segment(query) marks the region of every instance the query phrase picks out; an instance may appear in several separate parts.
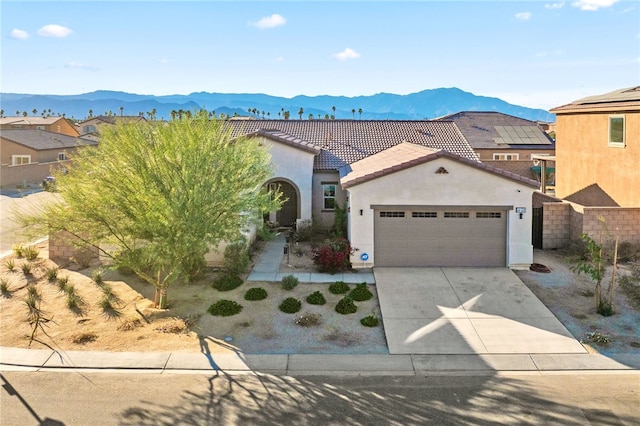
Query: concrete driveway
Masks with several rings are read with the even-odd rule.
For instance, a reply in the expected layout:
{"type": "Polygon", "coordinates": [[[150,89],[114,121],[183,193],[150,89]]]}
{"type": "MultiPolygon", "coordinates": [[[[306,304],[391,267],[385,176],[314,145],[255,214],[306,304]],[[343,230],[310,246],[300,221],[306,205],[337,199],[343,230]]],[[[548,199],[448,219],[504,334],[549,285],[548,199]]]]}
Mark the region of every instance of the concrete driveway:
{"type": "Polygon", "coordinates": [[[447,268],[375,268],[374,273],[387,342],[391,354],[486,354],[587,353],[585,349],[512,271],[506,268],[447,268]]]}

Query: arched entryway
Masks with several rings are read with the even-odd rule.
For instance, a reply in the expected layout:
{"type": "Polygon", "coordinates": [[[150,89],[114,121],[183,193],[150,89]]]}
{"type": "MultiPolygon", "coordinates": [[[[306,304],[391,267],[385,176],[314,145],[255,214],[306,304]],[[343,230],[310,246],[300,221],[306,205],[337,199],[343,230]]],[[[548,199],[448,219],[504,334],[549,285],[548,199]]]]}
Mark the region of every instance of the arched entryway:
{"type": "Polygon", "coordinates": [[[277,222],[281,226],[295,226],[296,222],[299,217],[299,197],[297,187],[289,181],[281,180],[276,180],[269,182],[269,189],[273,190],[278,189],[282,194],[282,198],[284,201],[280,210],[270,215],[270,220],[277,222]]]}

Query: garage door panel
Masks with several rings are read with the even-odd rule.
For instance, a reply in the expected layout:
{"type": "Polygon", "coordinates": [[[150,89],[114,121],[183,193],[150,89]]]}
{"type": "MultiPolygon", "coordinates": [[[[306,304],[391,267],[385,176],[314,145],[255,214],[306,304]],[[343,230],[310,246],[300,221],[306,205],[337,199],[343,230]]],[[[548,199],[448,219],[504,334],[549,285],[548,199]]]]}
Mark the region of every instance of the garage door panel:
{"type": "Polygon", "coordinates": [[[471,209],[447,208],[436,208],[425,206],[418,210],[388,211],[381,216],[380,211],[376,211],[374,226],[374,239],[376,255],[376,265],[381,266],[506,266],[506,212],[493,211],[485,206],[479,213],[471,209]]]}

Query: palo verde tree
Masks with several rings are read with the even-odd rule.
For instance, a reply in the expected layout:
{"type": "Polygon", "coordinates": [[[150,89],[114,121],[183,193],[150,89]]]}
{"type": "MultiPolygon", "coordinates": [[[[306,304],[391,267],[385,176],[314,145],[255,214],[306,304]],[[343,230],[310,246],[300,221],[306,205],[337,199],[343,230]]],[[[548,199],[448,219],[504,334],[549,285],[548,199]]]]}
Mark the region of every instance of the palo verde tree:
{"type": "Polygon", "coordinates": [[[97,248],[112,259],[115,267],[127,267],[156,288],[156,306],[166,308],[168,286],[179,280],[187,281],[197,278],[204,270],[206,252],[222,241],[235,241],[251,222],[261,217],[263,212],[279,209],[281,195],[269,193],[260,188],[271,174],[269,154],[252,139],[232,139],[222,120],[208,120],[206,113],[197,113],[166,123],[121,123],[102,130],[100,144],[95,148],[83,147],[73,159],[66,174],[58,175],[59,200],[50,204],[34,216],[22,220],[33,232],[68,232],[83,246],[97,248]]]}

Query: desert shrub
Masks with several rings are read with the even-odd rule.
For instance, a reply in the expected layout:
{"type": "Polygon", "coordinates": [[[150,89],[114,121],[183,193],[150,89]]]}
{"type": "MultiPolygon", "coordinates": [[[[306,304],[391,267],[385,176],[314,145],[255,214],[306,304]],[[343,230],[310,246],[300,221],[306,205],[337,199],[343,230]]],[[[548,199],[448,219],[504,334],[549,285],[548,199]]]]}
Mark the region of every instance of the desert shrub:
{"type": "Polygon", "coordinates": [[[239,275],[245,272],[250,262],[250,259],[247,244],[245,238],[230,244],[225,249],[223,263],[224,267],[228,274],[233,275],[239,275]]]}
{"type": "Polygon", "coordinates": [[[359,321],[363,326],[370,327],[374,327],[378,326],[379,322],[379,319],[373,314],[371,314],[363,318],[359,321]]]}
{"type": "Polygon", "coordinates": [[[237,275],[225,274],[217,278],[213,283],[213,287],[219,291],[230,291],[238,287],[243,284],[243,280],[237,275]]]}
{"type": "Polygon", "coordinates": [[[69,281],[69,279],[66,275],[65,277],[57,277],[56,282],[56,284],[60,290],[60,291],[64,291],[64,290],[67,285],[69,281]]]}
{"type": "Polygon", "coordinates": [[[87,269],[90,266],[91,262],[91,256],[88,254],[81,253],[74,257],[71,257],[70,260],[76,264],[79,268],[81,270],[87,269]]]}
{"type": "Polygon", "coordinates": [[[104,284],[100,286],[101,291],[102,289],[103,294],[108,296],[111,297],[113,293],[113,289],[112,289],[111,285],[110,285],[106,283],[102,283],[104,284]]]}
{"type": "Polygon", "coordinates": [[[340,281],[338,281],[329,285],[329,291],[333,294],[345,294],[350,290],[349,285],[344,282],[340,281]]]}
{"type": "Polygon", "coordinates": [[[80,332],[82,333],[77,333],[71,336],[71,341],[75,344],[83,344],[95,341],[98,337],[95,333],[91,332],[80,332]]]}
{"type": "Polygon", "coordinates": [[[326,240],[324,244],[312,249],[312,256],[314,264],[317,265],[319,272],[328,272],[332,274],[337,272],[351,269],[350,257],[354,251],[346,238],[339,237],[327,240],[326,240]]]}
{"type": "Polygon", "coordinates": [[[298,312],[301,308],[302,305],[300,300],[290,297],[285,299],[284,299],[279,306],[280,311],[291,314],[294,313],[298,312]]]}
{"type": "Polygon", "coordinates": [[[230,316],[235,315],[241,312],[243,308],[243,306],[236,302],[231,300],[219,300],[219,301],[211,305],[207,310],[208,313],[215,316],[230,316]]]}
{"type": "Polygon", "coordinates": [[[130,331],[142,326],[142,321],[138,318],[134,317],[124,318],[117,327],[117,330],[122,331],[130,331]]]}
{"type": "Polygon", "coordinates": [[[618,251],[617,253],[618,257],[618,261],[625,263],[634,262],[640,259],[640,244],[636,244],[626,241],[622,242],[618,245],[618,251]]]}
{"type": "Polygon", "coordinates": [[[3,278],[1,279],[0,280],[0,293],[4,296],[8,296],[6,295],[10,294],[10,289],[9,291],[10,286],[9,281],[3,278]]]}
{"type": "Polygon", "coordinates": [[[38,257],[39,253],[39,249],[33,246],[28,246],[23,249],[22,254],[27,260],[32,261],[36,259],[38,257]]]}
{"type": "Polygon", "coordinates": [[[12,248],[13,253],[18,257],[23,257],[23,254],[24,248],[22,245],[18,244],[19,245],[14,245],[12,248]]]}
{"type": "Polygon", "coordinates": [[[188,332],[190,325],[192,325],[189,319],[175,317],[154,328],[154,330],[164,333],[179,334],[188,332]]]}
{"type": "Polygon", "coordinates": [[[53,267],[47,269],[45,274],[48,281],[49,282],[55,282],[57,279],[59,270],[57,267],[53,267]]]}
{"type": "Polygon", "coordinates": [[[41,295],[37,287],[35,286],[29,286],[27,289],[27,291],[28,297],[33,298],[33,299],[38,301],[41,300],[41,295]]]}
{"type": "Polygon", "coordinates": [[[256,236],[257,240],[264,241],[270,241],[276,238],[277,234],[271,229],[265,225],[263,223],[263,226],[257,229],[256,234],[256,236]]]}
{"type": "Polygon", "coordinates": [[[79,295],[74,291],[76,290],[71,290],[73,291],[67,292],[67,305],[69,309],[76,309],[80,307],[83,303],[83,301],[79,295]]]}
{"type": "Polygon", "coordinates": [[[319,291],[315,291],[315,292],[309,295],[306,299],[307,303],[314,305],[323,305],[326,303],[326,299],[323,294],[319,291]]]}
{"type": "Polygon", "coordinates": [[[585,341],[595,343],[599,345],[606,345],[610,343],[610,339],[608,335],[604,333],[602,333],[598,331],[591,331],[593,332],[588,332],[585,337],[585,341]]]}
{"type": "Polygon", "coordinates": [[[296,277],[292,275],[287,275],[282,278],[282,288],[285,290],[291,290],[295,288],[298,284],[300,280],[296,277]]]}
{"type": "Polygon", "coordinates": [[[321,322],[321,315],[314,313],[306,313],[299,316],[294,320],[295,324],[300,326],[306,328],[319,325],[321,322]]]}
{"type": "Polygon", "coordinates": [[[354,302],[348,295],[339,300],[335,308],[335,311],[341,314],[351,314],[357,312],[357,307],[354,302]]]}
{"type": "Polygon", "coordinates": [[[100,285],[103,283],[104,279],[104,270],[102,269],[97,269],[92,272],[92,279],[96,284],[100,285]]]}
{"type": "Polygon", "coordinates": [[[259,287],[255,287],[248,290],[247,291],[244,296],[244,299],[250,301],[257,301],[265,299],[268,295],[266,290],[263,288],[259,287]]]}
{"type": "Polygon", "coordinates": [[[5,265],[6,269],[10,272],[14,272],[15,270],[15,261],[12,259],[8,259],[5,263],[5,265]]]}
{"type": "Polygon", "coordinates": [[[114,309],[112,299],[109,294],[105,294],[101,299],[99,302],[99,306],[101,307],[103,311],[109,311],[114,309]]]}
{"type": "Polygon", "coordinates": [[[32,270],[33,266],[30,262],[26,262],[22,264],[21,268],[24,275],[25,276],[31,276],[32,274],[32,270]]]}
{"type": "Polygon", "coordinates": [[[357,284],[355,288],[349,292],[349,297],[355,301],[365,301],[371,299],[373,296],[372,292],[369,289],[365,281],[361,284],[357,284]]]}
{"type": "Polygon", "coordinates": [[[293,242],[302,242],[309,241],[312,237],[314,233],[314,229],[313,224],[311,220],[304,220],[297,226],[295,231],[293,234],[293,242]]]}

